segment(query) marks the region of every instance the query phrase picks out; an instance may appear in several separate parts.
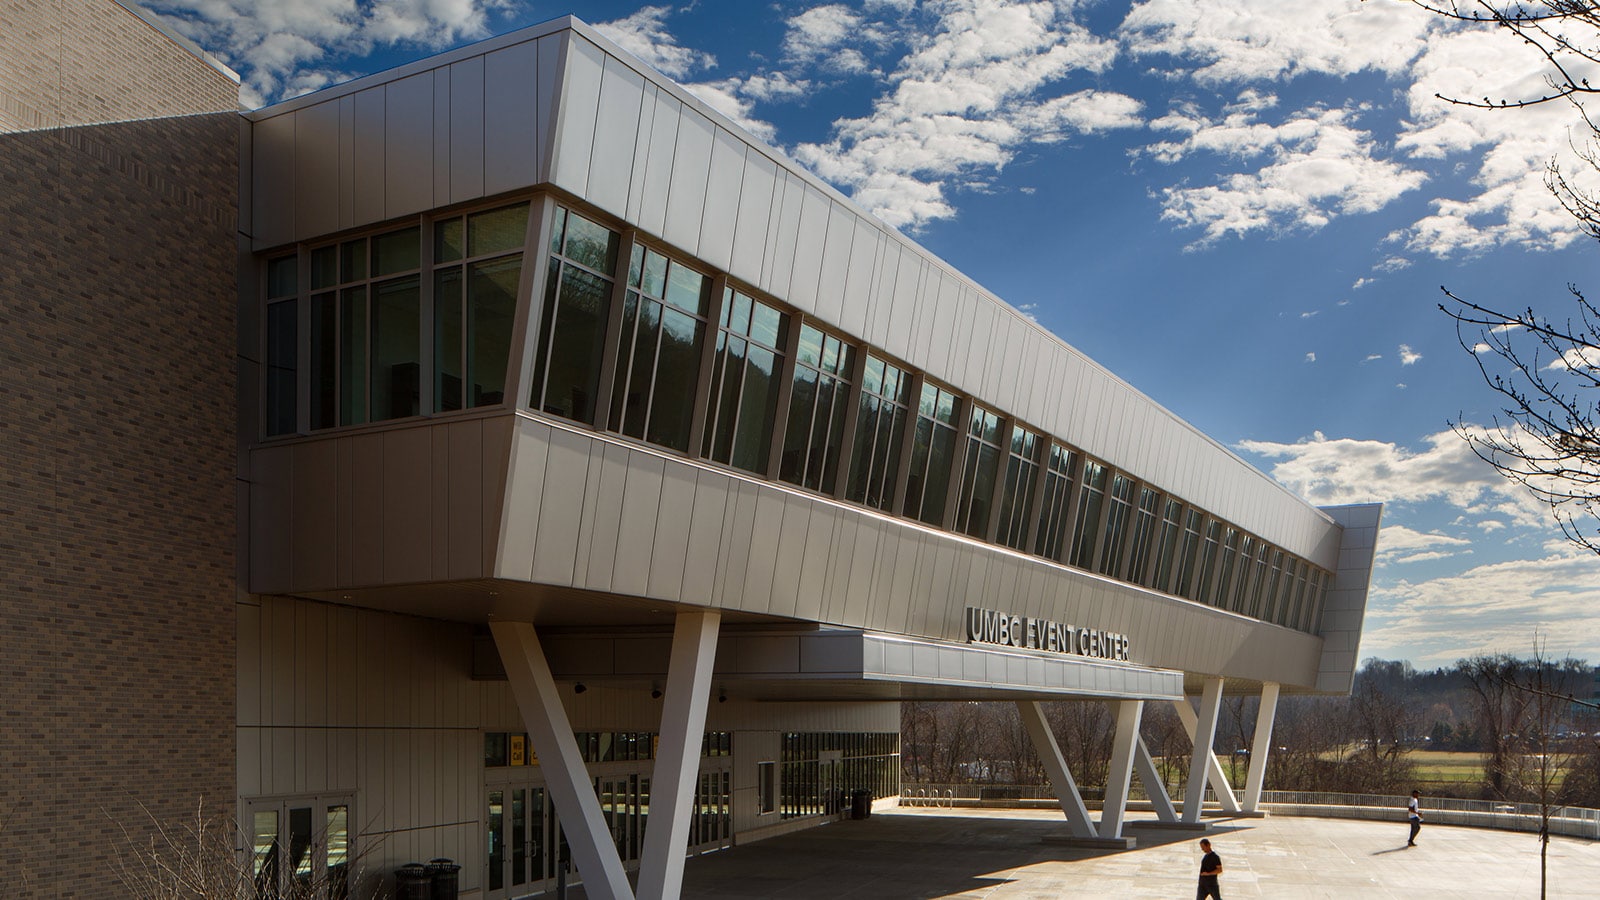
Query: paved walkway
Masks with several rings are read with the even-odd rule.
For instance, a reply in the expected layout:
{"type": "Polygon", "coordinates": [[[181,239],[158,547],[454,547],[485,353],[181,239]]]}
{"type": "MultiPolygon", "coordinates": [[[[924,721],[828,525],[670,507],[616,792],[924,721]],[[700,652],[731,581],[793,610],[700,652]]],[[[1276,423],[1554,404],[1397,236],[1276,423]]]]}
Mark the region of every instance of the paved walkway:
{"type": "MultiPolygon", "coordinates": [[[[843,821],[689,860],[683,898],[867,898],[874,900],[942,898],[1193,898],[1200,854],[1193,834],[1143,828],[1132,818],[1127,832],[1139,838],[1139,849],[1126,852],[1093,851],[1041,843],[1041,837],[1066,831],[1059,811],[901,809],[858,821],[843,821]]],[[[1265,819],[1215,820],[1210,838],[1224,861],[1223,893],[1228,899],[1264,897],[1291,898],[1537,898],[1539,894],[1539,846],[1533,835],[1440,825],[1426,825],[1414,850],[1405,847],[1406,825],[1330,819],[1279,817],[1265,819]]],[[[1556,837],[1549,847],[1550,897],[1594,897],[1600,890],[1600,843],[1556,837]]]]}

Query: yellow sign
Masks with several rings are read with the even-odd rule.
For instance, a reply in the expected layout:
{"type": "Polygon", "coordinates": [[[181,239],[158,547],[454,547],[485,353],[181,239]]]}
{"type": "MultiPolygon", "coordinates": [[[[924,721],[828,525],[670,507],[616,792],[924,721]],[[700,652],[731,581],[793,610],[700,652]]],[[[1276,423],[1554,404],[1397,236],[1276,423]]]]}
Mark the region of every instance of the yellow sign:
{"type": "Polygon", "coordinates": [[[526,743],[524,735],[512,735],[509,739],[509,766],[521,766],[526,765],[526,743]]]}

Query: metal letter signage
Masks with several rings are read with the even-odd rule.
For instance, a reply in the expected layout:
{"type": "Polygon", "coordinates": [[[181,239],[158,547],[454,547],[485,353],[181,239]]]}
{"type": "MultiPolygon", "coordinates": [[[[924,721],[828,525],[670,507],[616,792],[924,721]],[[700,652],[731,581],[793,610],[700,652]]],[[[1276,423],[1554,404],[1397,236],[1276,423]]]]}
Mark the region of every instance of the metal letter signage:
{"type": "Polygon", "coordinates": [[[967,631],[969,643],[984,643],[1116,661],[1129,661],[1130,640],[1126,635],[1042,619],[1033,619],[989,609],[967,607],[967,631]]]}

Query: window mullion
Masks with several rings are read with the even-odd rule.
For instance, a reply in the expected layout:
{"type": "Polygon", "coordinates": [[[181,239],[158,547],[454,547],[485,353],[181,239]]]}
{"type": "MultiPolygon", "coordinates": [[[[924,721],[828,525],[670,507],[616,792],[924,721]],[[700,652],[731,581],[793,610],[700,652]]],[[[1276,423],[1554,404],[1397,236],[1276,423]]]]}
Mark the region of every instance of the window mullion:
{"type": "MultiPolygon", "coordinates": [[[[984,538],[988,543],[996,543],[1007,479],[1006,474],[1010,469],[1011,456],[1010,447],[1017,426],[1014,418],[1007,417],[999,431],[998,437],[1000,441],[997,451],[996,470],[992,485],[991,496],[986,500],[989,517],[984,538]]],[[[1022,477],[1022,471],[1019,466],[1018,477],[1022,477]]]]}
{"type": "Polygon", "coordinates": [[[1041,434],[1036,452],[1035,478],[1026,501],[1028,505],[1025,515],[1025,538],[1020,548],[1023,552],[1032,553],[1037,544],[1037,538],[1043,513],[1043,499],[1049,472],[1050,457],[1056,445],[1048,434],[1041,434]]]}
{"type": "Polygon", "coordinates": [[[615,374],[619,364],[618,352],[622,337],[621,332],[633,250],[637,236],[636,229],[624,229],[619,236],[617,257],[612,274],[612,285],[595,399],[593,428],[622,432],[623,422],[609,422],[613,391],[615,390],[615,374]]]}
{"type": "MultiPolygon", "coordinates": [[[[903,515],[908,491],[908,484],[911,474],[911,463],[920,405],[920,398],[927,378],[921,372],[911,374],[906,424],[901,437],[901,451],[897,461],[897,470],[894,476],[894,487],[892,503],[889,509],[894,513],[903,515]]],[[[926,485],[925,472],[922,484],[926,485]]]]}
{"type": "MultiPolygon", "coordinates": [[[[513,328],[512,348],[516,363],[510,370],[505,394],[513,408],[522,405],[525,397],[532,408],[542,411],[544,397],[533,398],[528,394],[534,382],[533,371],[540,341],[548,339],[548,335],[541,334],[544,298],[549,293],[547,284],[551,255],[549,247],[556,211],[556,202],[546,194],[533,200],[523,246],[522,268],[520,273],[513,328]]],[[[550,298],[553,305],[559,297],[559,273],[557,289],[550,298]]],[[[540,385],[547,385],[547,380],[543,376],[537,380],[540,385]]],[[[554,310],[552,310],[552,329],[554,324],[554,310]]]]}
{"type": "MultiPolygon", "coordinates": [[[[787,326],[781,351],[783,355],[779,362],[777,397],[769,443],[769,454],[766,464],[766,477],[770,480],[778,480],[786,436],[795,371],[797,365],[801,327],[798,316],[782,314],[787,326]]],[[[812,402],[812,425],[807,430],[806,454],[802,457],[800,480],[803,485],[809,461],[809,450],[815,443],[811,439],[820,402],[821,388],[825,375],[818,366],[817,395],[812,402]]],[[[826,442],[822,451],[826,457],[826,442]]]]}
{"type": "MultiPolygon", "coordinates": [[[[862,387],[865,379],[865,371],[869,354],[864,346],[853,350],[852,362],[849,375],[849,384],[845,392],[847,405],[843,422],[840,455],[831,496],[842,501],[846,497],[854,454],[855,436],[859,423],[859,412],[862,387]]],[[[867,461],[870,470],[870,455],[867,461]]],[[[837,384],[835,394],[837,399],[837,384]]]]}
{"type": "Polygon", "coordinates": [[[691,416],[688,453],[689,458],[702,458],[703,441],[711,406],[716,398],[711,397],[710,391],[718,334],[721,325],[723,305],[726,301],[727,276],[719,273],[712,276],[707,314],[705,334],[698,368],[694,406],[691,416]]]}

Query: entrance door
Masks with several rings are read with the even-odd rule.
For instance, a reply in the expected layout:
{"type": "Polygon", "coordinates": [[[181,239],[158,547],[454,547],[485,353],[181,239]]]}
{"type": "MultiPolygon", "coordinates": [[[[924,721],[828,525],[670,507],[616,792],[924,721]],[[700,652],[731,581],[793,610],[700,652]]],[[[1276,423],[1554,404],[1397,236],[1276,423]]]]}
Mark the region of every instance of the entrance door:
{"type": "Polygon", "coordinates": [[[487,791],[487,826],[486,843],[488,867],[485,880],[487,900],[512,900],[553,889],[557,852],[553,812],[543,783],[525,783],[491,786],[487,791]]]}

